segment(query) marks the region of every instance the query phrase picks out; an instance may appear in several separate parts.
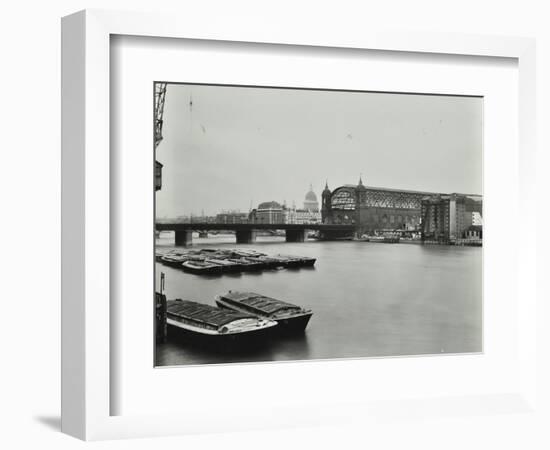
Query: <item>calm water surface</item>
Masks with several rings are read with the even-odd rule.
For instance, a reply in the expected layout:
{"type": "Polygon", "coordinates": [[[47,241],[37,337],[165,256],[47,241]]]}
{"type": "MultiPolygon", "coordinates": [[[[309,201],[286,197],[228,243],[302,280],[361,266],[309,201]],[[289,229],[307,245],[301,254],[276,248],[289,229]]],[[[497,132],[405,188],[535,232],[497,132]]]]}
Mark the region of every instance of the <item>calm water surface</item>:
{"type": "MultiPolygon", "coordinates": [[[[304,335],[274,341],[261,350],[239,354],[217,354],[170,341],[156,346],[156,365],[176,365],[216,363],[270,361],[456,353],[482,351],[482,249],[475,247],[427,246],[415,244],[386,244],[347,241],[327,242],[286,243],[282,238],[260,237],[256,244],[236,246],[233,236],[202,239],[194,238],[194,247],[253,248],[269,254],[281,253],[317,257],[315,268],[268,271],[211,277],[192,275],[157,263],[157,280],[161,271],[166,274],[166,298],[183,298],[215,305],[214,296],[231,289],[256,292],[310,308],[314,313],[304,335]]],[[[164,232],[157,241],[158,248],[172,248],[173,236],[164,232]]]]}

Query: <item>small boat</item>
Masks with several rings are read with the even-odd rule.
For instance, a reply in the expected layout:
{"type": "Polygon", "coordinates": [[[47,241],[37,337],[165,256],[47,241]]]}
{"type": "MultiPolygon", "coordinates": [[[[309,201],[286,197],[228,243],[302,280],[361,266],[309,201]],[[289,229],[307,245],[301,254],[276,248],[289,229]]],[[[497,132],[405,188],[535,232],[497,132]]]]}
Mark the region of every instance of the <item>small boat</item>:
{"type": "Polygon", "coordinates": [[[261,270],[264,268],[263,264],[257,261],[250,260],[251,259],[243,257],[239,258],[230,258],[226,260],[240,265],[242,271],[256,271],[261,270]]]}
{"type": "Polygon", "coordinates": [[[235,345],[239,348],[245,345],[256,345],[262,343],[264,339],[269,336],[272,329],[278,323],[268,319],[258,318],[255,314],[237,312],[187,300],[176,299],[166,301],[166,320],[169,336],[176,338],[183,338],[196,342],[213,346],[218,350],[226,350],[231,348],[235,345]]]}
{"type": "Polygon", "coordinates": [[[185,271],[191,273],[199,275],[205,275],[222,274],[222,266],[204,261],[188,260],[181,264],[181,268],[185,271]]]}
{"type": "Polygon", "coordinates": [[[177,267],[179,268],[183,262],[187,261],[187,257],[183,255],[175,254],[166,254],[160,258],[160,262],[166,265],[173,267],[177,267]]]}
{"type": "Polygon", "coordinates": [[[304,331],[313,313],[299,306],[252,292],[229,291],[225,294],[219,295],[215,299],[218,306],[243,313],[255,314],[260,318],[267,320],[275,320],[278,324],[278,331],[287,333],[304,331]]]}
{"type": "Polygon", "coordinates": [[[221,266],[222,270],[222,272],[237,272],[241,270],[241,265],[238,263],[230,261],[226,259],[216,258],[209,258],[204,261],[208,263],[216,265],[221,266]]]}
{"type": "Polygon", "coordinates": [[[155,255],[155,260],[158,262],[162,262],[162,257],[166,256],[165,255],[165,253],[160,252],[156,252],[155,255]]]}

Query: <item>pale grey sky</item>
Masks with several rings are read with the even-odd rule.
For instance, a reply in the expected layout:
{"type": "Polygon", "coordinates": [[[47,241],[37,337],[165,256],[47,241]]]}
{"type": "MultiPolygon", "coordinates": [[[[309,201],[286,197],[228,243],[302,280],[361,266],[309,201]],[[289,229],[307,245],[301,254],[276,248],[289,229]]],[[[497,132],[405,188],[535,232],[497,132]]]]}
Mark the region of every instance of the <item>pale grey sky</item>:
{"type": "Polygon", "coordinates": [[[164,138],[157,150],[157,160],[163,163],[163,188],[156,195],[158,217],[206,213],[210,216],[226,208],[248,211],[251,201],[254,208],[261,202],[273,200],[301,206],[310,182],[319,198],[326,179],[331,189],[344,184],[357,183],[361,173],[365,184],[371,186],[451,193],[482,194],[483,98],[330,91],[187,85],[170,84],[167,89],[164,114],[164,138]]]}

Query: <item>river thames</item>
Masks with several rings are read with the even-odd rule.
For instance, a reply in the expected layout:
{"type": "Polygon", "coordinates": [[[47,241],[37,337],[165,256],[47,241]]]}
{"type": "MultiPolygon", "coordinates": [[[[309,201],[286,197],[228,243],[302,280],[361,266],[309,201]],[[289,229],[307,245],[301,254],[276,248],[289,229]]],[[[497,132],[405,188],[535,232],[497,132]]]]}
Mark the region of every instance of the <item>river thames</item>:
{"type": "MultiPolygon", "coordinates": [[[[229,290],[251,291],[290,302],[313,310],[313,315],[303,335],[276,339],[261,349],[244,353],[219,354],[193,347],[184,343],[169,341],[156,345],[156,366],[165,366],[251,362],[441,354],[450,353],[473,353],[482,352],[482,248],[435,245],[422,245],[415,243],[388,244],[353,241],[310,241],[302,243],[286,243],[282,237],[259,237],[258,242],[248,245],[236,245],[234,236],[218,236],[201,239],[193,237],[193,248],[252,248],[268,254],[284,254],[316,257],[317,261],[313,268],[270,270],[259,272],[207,277],[194,275],[156,263],[156,278],[162,272],[166,274],[165,292],[168,299],[179,298],[215,305],[214,297],[229,290]]],[[[162,233],[157,242],[157,250],[173,248],[173,233],[162,233]]]]}

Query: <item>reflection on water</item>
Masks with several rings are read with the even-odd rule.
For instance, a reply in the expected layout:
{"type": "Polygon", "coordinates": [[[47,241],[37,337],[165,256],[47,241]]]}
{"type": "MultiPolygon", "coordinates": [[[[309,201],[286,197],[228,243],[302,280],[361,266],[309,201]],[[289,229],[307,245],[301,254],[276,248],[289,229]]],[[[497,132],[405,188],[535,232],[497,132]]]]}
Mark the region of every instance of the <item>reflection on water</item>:
{"type": "MultiPolygon", "coordinates": [[[[253,248],[272,254],[282,253],[317,257],[316,267],[288,270],[277,270],[208,277],[189,274],[157,263],[157,278],[160,271],[166,272],[166,293],[168,298],[183,298],[215,305],[214,296],[230,289],[253,291],[311,308],[314,314],[304,334],[293,337],[280,338],[257,350],[223,355],[192,347],[173,340],[157,346],[156,365],[166,365],[293,360],[473,352],[482,351],[482,249],[474,247],[424,246],[416,244],[386,244],[347,241],[325,242],[287,243],[280,239],[264,237],[254,244],[237,246],[253,248]]],[[[233,235],[214,238],[194,239],[194,247],[216,247],[237,248],[233,235]]],[[[164,232],[157,241],[157,247],[171,247],[174,237],[164,232]]]]}

